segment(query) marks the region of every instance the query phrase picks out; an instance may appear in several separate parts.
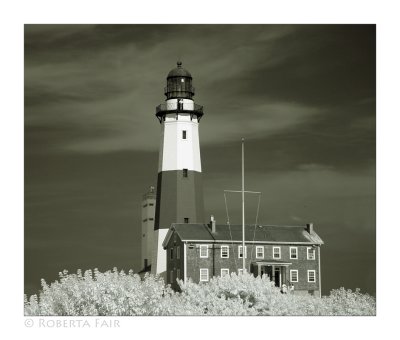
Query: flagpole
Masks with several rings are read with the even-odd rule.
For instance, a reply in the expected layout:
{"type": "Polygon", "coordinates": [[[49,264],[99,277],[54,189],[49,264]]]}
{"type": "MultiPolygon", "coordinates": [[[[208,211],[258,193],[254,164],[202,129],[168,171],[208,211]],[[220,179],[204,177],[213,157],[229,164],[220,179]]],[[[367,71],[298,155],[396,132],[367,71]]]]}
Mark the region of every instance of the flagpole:
{"type": "Polygon", "coordinates": [[[246,270],[245,265],[245,258],[246,254],[245,247],[245,205],[244,196],[245,192],[244,187],[244,138],[242,138],[242,254],[243,268],[243,272],[244,274],[246,270]]]}

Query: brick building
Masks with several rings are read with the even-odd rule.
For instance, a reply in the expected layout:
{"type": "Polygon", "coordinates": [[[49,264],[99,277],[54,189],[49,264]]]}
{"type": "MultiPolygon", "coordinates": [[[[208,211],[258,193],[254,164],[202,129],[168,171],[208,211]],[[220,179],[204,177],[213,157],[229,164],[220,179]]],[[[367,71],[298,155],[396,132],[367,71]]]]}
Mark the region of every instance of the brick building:
{"type": "MultiPolygon", "coordinates": [[[[276,226],[272,225],[258,226],[250,225],[245,228],[245,258],[246,270],[255,276],[267,274],[277,287],[293,284],[295,293],[321,296],[320,246],[324,243],[314,230],[312,223],[305,226],[276,226]]],[[[167,281],[174,289],[178,289],[176,278],[184,280],[191,278],[196,283],[209,281],[211,277],[225,275],[233,272],[241,274],[242,268],[242,225],[227,225],[175,223],[170,226],[162,247],[167,251],[167,281]]]]}

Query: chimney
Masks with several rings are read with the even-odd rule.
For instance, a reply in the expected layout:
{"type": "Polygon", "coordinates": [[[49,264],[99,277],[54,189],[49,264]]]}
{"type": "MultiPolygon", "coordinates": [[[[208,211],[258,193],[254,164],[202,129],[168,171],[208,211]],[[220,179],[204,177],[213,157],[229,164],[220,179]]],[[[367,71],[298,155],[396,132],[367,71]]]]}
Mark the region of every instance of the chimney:
{"type": "Polygon", "coordinates": [[[210,220],[211,218],[210,224],[211,228],[211,232],[214,233],[216,232],[216,220],[215,220],[213,215],[211,215],[211,216],[210,220]]]}
{"type": "Polygon", "coordinates": [[[313,223],[307,223],[306,225],[306,229],[309,234],[312,234],[313,230],[313,223]]]}

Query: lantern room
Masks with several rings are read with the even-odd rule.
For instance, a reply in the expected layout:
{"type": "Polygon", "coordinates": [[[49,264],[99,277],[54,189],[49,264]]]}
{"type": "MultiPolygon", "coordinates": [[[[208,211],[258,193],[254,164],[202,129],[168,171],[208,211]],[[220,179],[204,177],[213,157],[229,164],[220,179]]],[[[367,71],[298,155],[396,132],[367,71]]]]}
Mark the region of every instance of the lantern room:
{"type": "Polygon", "coordinates": [[[191,74],[187,70],[182,67],[182,62],[178,61],[177,63],[177,67],[173,69],[168,73],[167,80],[167,85],[165,88],[164,92],[167,98],[167,100],[177,98],[191,99],[194,95],[194,88],[192,85],[192,78],[191,74]]]}

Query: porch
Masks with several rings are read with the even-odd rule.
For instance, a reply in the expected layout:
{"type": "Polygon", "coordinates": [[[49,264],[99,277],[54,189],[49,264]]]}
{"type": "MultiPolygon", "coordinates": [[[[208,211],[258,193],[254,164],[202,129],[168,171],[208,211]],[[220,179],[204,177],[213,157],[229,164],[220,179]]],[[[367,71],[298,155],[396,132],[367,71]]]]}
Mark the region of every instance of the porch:
{"type": "Polygon", "coordinates": [[[251,263],[250,272],[256,276],[263,275],[267,275],[273,283],[274,281],[276,287],[280,287],[284,284],[288,285],[290,277],[289,276],[289,272],[288,268],[292,263],[280,261],[259,261],[251,263]]]}

